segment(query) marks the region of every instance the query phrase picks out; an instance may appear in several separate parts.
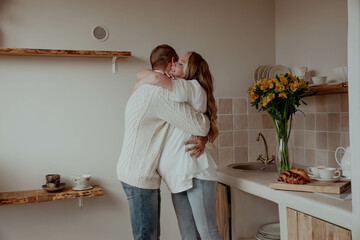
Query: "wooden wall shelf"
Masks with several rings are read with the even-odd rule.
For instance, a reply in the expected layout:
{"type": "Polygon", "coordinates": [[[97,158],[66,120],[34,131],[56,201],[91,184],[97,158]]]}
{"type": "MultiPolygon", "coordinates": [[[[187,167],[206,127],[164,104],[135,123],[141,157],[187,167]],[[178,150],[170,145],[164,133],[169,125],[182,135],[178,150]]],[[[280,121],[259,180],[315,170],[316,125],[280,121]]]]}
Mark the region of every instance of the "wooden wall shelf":
{"type": "Polygon", "coordinates": [[[348,91],[348,82],[344,82],[342,83],[329,85],[317,86],[310,87],[310,92],[318,92],[317,95],[328,94],[343,93],[347,93],[348,91]]]}
{"type": "Polygon", "coordinates": [[[114,74],[117,72],[116,62],[117,58],[126,58],[131,56],[131,51],[115,51],[81,50],[70,50],[48,49],[39,49],[17,48],[0,48],[0,55],[13,56],[33,56],[56,57],[76,57],[99,58],[112,58],[112,70],[114,74]]]}
{"type": "MultiPolygon", "coordinates": [[[[58,192],[48,192],[44,190],[30,190],[26,191],[6,192],[0,193],[0,206],[16,204],[34,203],[39,202],[44,202],[58,200],[67,199],[80,198],[81,200],[85,197],[90,197],[101,196],[103,195],[103,191],[101,187],[95,184],[92,189],[76,191],[71,188],[73,187],[65,187],[62,191],[58,192]]],[[[82,201],[79,205],[79,207],[82,207],[82,201]]]]}
{"type": "Polygon", "coordinates": [[[109,51],[87,50],[69,50],[47,49],[39,49],[17,48],[0,48],[0,55],[17,56],[35,56],[58,57],[78,57],[110,58],[114,57],[121,58],[131,57],[131,51],[109,51]]]}

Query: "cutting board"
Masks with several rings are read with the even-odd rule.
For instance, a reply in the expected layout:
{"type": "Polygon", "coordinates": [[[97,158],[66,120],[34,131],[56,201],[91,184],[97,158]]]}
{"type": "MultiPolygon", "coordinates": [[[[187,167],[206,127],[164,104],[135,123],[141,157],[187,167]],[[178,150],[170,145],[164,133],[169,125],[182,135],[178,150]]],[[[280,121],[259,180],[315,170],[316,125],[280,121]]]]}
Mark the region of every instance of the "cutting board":
{"type": "Polygon", "coordinates": [[[311,180],[311,182],[306,184],[290,184],[282,182],[273,182],[269,183],[270,187],[273,189],[283,190],[296,191],[311,192],[328,193],[332,193],[339,194],[347,190],[351,187],[351,181],[326,182],[317,181],[315,180],[311,180]]]}

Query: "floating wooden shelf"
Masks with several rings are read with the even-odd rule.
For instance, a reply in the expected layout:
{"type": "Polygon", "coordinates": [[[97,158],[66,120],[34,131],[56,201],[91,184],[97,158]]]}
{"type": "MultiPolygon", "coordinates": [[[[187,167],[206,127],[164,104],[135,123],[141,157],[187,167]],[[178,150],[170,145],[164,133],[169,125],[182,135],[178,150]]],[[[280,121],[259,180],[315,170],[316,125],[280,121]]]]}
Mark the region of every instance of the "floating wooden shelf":
{"type": "Polygon", "coordinates": [[[344,93],[348,92],[348,82],[344,82],[342,83],[330,85],[315,86],[311,87],[310,86],[310,91],[313,92],[318,92],[317,95],[326,94],[343,93],[344,93]]]}
{"type": "Polygon", "coordinates": [[[47,49],[37,49],[17,48],[0,48],[0,55],[21,56],[42,56],[51,57],[49,56],[58,57],[79,57],[110,58],[115,57],[120,58],[125,58],[131,56],[131,52],[127,51],[109,51],[87,50],[69,50],[47,49]]]}
{"type": "MultiPolygon", "coordinates": [[[[17,204],[33,203],[40,202],[44,202],[57,200],[68,199],[90,197],[101,196],[103,195],[103,191],[101,187],[95,184],[92,189],[76,191],[71,188],[73,187],[65,187],[62,191],[58,192],[48,192],[44,190],[30,190],[26,191],[6,192],[0,193],[0,206],[6,205],[17,204]]],[[[82,202],[80,206],[82,208],[82,202]]]]}

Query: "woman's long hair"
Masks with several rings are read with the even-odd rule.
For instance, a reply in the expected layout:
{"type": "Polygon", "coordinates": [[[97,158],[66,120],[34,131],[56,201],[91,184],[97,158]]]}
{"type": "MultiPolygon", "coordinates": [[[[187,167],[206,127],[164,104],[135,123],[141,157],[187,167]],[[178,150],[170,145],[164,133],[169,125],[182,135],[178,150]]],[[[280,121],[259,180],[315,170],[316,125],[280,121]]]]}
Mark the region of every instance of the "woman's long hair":
{"type": "Polygon", "coordinates": [[[219,133],[217,125],[217,108],[215,100],[213,94],[214,89],[213,84],[213,77],[209,69],[207,62],[203,59],[201,55],[195,52],[188,52],[189,56],[187,66],[185,70],[184,79],[189,80],[196,79],[205,91],[207,95],[207,110],[205,114],[209,117],[210,123],[210,129],[208,133],[208,138],[209,142],[213,144],[215,140],[219,133]]]}

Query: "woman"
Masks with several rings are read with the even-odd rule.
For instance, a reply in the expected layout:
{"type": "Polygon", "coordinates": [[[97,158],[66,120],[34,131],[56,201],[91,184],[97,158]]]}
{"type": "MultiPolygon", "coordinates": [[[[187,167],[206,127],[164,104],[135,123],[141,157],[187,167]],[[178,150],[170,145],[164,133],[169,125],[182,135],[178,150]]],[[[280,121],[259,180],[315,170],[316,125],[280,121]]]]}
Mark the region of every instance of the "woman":
{"type": "MultiPolygon", "coordinates": [[[[169,188],[172,193],[172,199],[177,217],[182,239],[204,239],[215,240],[222,239],[219,233],[216,222],[216,165],[206,149],[201,156],[192,157],[185,153],[185,147],[184,142],[195,137],[177,128],[171,127],[166,140],[163,152],[161,156],[158,171],[169,188]]],[[[200,54],[193,52],[189,52],[180,58],[178,62],[173,62],[170,74],[173,76],[173,80],[162,74],[147,70],[142,71],[138,74],[139,80],[135,87],[145,83],[158,85],[173,90],[169,93],[172,101],[183,102],[187,102],[193,106],[198,112],[203,112],[209,117],[211,125],[207,138],[212,145],[218,135],[218,129],[216,124],[217,116],[217,109],[213,93],[213,78],[211,74],[207,63],[200,54]]]]}

